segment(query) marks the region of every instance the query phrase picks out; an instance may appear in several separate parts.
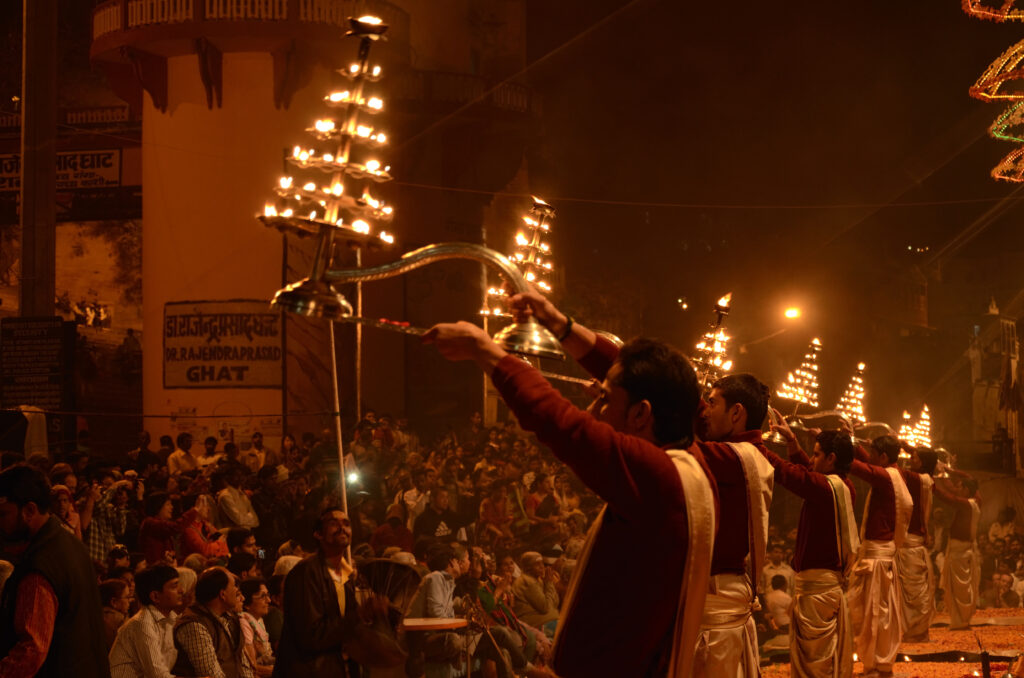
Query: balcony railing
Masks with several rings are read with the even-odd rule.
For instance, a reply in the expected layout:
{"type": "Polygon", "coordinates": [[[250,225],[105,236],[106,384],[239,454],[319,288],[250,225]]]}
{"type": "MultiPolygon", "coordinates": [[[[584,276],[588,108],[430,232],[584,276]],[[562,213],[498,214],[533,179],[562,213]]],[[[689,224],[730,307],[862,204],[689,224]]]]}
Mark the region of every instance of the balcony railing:
{"type": "MultiPolygon", "coordinates": [[[[116,105],[108,106],[77,108],[62,108],[58,110],[58,124],[65,126],[57,129],[62,135],[79,127],[99,127],[133,122],[130,109],[127,105],[116,105]]],[[[21,124],[21,117],[19,113],[0,114],[0,130],[18,129],[21,124]]]]}
{"type": "Polygon", "coordinates": [[[206,0],[206,20],[252,20],[275,21],[287,19],[287,0],[206,0]]]}
{"type": "Polygon", "coordinates": [[[346,28],[348,17],[371,13],[376,14],[392,27],[390,34],[401,42],[407,42],[409,33],[409,17],[405,11],[385,0],[107,0],[93,11],[93,40],[112,33],[155,25],[170,25],[196,21],[294,21],[346,28]]]}

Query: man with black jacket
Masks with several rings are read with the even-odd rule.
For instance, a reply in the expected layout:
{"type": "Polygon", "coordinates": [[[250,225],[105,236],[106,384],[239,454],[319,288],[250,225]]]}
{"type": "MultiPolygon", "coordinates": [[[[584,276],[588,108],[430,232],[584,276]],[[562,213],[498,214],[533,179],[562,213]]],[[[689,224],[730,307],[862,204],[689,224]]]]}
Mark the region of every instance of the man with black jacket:
{"type": "Polygon", "coordinates": [[[299,562],[288,574],[284,583],[284,623],[273,674],[274,678],[297,676],[330,676],[341,678],[349,675],[347,663],[343,656],[344,642],[351,639],[357,613],[353,579],[354,571],[346,556],[352,533],[349,517],[339,508],[326,509],[315,522],[314,535],[319,543],[319,551],[299,562]]]}
{"type": "Polygon", "coordinates": [[[49,513],[50,489],[44,473],[34,468],[22,465],[0,472],[0,530],[8,547],[18,548],[15,571],[5,584],[0,609],[0,676],[65,676],[109,678],[110,673],[103,640],[102,608],[96,584],[96,577],[87,549],[81,541],[62,527],[60,520],[49,513]]]}

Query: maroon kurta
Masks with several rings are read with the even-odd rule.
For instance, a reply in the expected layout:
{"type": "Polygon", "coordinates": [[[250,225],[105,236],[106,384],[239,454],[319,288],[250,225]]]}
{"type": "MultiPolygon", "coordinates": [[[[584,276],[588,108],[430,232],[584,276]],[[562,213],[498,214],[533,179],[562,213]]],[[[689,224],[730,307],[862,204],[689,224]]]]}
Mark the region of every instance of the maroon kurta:
{"type": "MultiPolygon", "coordinates": [[[[693,448],[699,449],[717,484],[720,509],[718,513],[718,534],[715,542],[711,566],[711,574],[744,574],[747,570],[744,562],[749,552],[749,507],[747,486],[742,464],[735,451],[726,442],[713,442],[699,441],[693,448]]],[[[729,442],[747,442],[755,445],[762,454],[768,452],[763,443],[760,430],[750,430],[732,438],[729,442]]]]}
{"type": "MultiPolygon", "coordinates": [[[[804,499],[799,518],[798,531],[793,560],[793,569],[798,572],[811,569],[827,569],[840,572],[844,571],[840,547],[836,537],[835,500],[831,486],[825,475],[811,470],[806,454],[802,450],[791,454],[791,461],[784,460],[766,448],[763,453],[775,469],[775,481],[795,494],[804,499]]],[[[843,481],[851,492],[851,503],[855,500],[855,491],[851,482],[844,476],[843,481]]]]}
{"type": "Polygon", "coordinates": [[[943,500],[953,505],[955,509],[954,515],[949,530],[949,537],[963,541],[970,541],[973,518],[973,512],[969,499],[953,493],[942,482],[937,482],[934,487],[935,494],[943,500]]]}
{"type": "MultiPolygon", "coordinates": [[[[620,433],[569,403],[532,366],[510,355],[499,362],[491,378],[524,429],[533,432],[594,491],[608,504],[602,521],[596,528],[586,569],[579,573],[574,609],[562,611],[553,668],[562,678],[653,675],[667,665],[685,563],[688,535],[685,499],[677,468],[664,449],[640,438],[620,433]]],[[[603,378],[618,351],[615,346],[599,336],[597,345],[580,363],[598,378],[603,378]]],[[[698,451],[694,455],[704,467],[713,490],[715,485],[698,451]]]]}
{"type": "MultiPolygon", "coordinates": [[[[886,468],[855,459],[852,463],[850,473],[868,483],[872,488],[864,532],[864,539],[880,541],[891,541],[895,538],[896,507],[895,492],[891,478],[886,468]]],[[[858,453],[858,457],[863,456],[858,453]]]]}
{"type": "Polygon", "coordinates": [[[927,537],[927,532],[925,528],[925,522],[922,515],[923,507],[923,503],[921,493],[921,475],[915,472],[903,469],[899,470],[907,486],[913,502],[913,510],[908,527],[908,534],[917,535],[923,537],[927,537]]]}

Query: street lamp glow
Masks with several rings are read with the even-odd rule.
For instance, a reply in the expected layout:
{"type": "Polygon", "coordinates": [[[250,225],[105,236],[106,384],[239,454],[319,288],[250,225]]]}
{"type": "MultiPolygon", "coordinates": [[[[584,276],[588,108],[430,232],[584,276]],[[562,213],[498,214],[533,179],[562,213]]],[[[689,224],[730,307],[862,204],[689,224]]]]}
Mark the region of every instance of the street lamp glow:
{"type": "Polygon", "coordinates": [[[801,317],[801,309],[794,307],[790,307],[784,310],[784,317],[788,319],[795,319],[801,317]]]}

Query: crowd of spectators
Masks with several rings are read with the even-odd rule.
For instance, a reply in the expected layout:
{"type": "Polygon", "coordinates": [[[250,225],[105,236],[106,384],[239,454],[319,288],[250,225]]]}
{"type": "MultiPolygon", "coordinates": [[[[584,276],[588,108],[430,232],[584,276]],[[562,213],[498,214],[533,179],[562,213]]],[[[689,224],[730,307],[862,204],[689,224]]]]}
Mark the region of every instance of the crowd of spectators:
{"type": "MultiPolygon", "coordinates": [[[[323,516],[342,504],[337,446],[326,429],[322,435],[283,436],[272,448],[257,431],[244,444],[207,437],[200,447],[189,433],[163,438],[155,449],[147,432],[141,434],[138,447],[116,460],[95,461],[82,451],[60,461],[39,455],[24,461],[5,453],[2,467],[22,465],[38,468],[49,480],[51,513],[67,533],[80,541],[91,560],[102,611],[103,634],[113,676],[271,676],[283,631],[285,579],[298,563],[317,554],[323,516]]],[[[396,629],[395,617],[470,617],[477,620],[476,632],[409,634],[407,673],[420,676],[426,665],[456,666],[468,650],[494,675],[526,675],[544,671],[567,583],[600,503],[564,466],[511,423],[487,428],[475,413],[464,427],[427,444],[405,422],[369,411],[346,444],[345,477],[355,584],[377,593],[382,583],[359,578],[362,570],[410,572],[418,585],[405,596],[391,595],[390,627],[396,629]]],[[[351,656],[360,657],[359,648],[345,647],[351,656]]]]}

